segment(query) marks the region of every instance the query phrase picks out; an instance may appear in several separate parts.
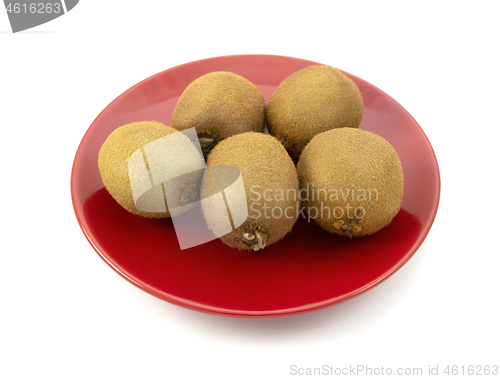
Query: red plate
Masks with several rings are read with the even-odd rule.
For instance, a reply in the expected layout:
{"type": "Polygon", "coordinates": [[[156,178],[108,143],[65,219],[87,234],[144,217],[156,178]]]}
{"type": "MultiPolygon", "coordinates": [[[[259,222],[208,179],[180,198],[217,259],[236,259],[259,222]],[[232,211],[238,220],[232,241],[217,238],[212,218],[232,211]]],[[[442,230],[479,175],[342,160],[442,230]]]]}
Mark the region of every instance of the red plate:
{"type": "Polygon", "coordinates": [[[73,204],[77,219],[85,235],[98,254],[117,272],[132,283],[148,293],[171,303],[198,311],[228,316],[249,317],[267,317],[293,315],[322,309],[350,299],[368,290],[386,279],[406,263],[421,245],[430,229],[437,211],[440,192],[439,168],[432,148],[420,126],[405,109],[381,90],[361,79],[345,72],[358,85],[363,95],[366,110],[360,128],[371,131],[387,139],[400,155],[405,181],[402,209],[390,225],[372,236],[350,239],[329,234],[301,216],[290,234],[283,240],[258,252],[244,252],[229,248],[218,240],[186,250],[180,250],[171,219],[152,220],[133,215],[121,208],[104,189],[97,167],[98,151],[109,134],[119,126],[136,121],[155,120],[170,125],[172,112],[177,100],[187,85],[200,76],[213,71],[230,71],[245,77],[257,85],[267,101],[279,83],[295,71],[319,63],[288,57],[264,55],[238,55],[212,58],[193,62],[163,71],[137,84],[118,97],[101,112],[83,137],[74,160],[71,183],[73,204]]]}

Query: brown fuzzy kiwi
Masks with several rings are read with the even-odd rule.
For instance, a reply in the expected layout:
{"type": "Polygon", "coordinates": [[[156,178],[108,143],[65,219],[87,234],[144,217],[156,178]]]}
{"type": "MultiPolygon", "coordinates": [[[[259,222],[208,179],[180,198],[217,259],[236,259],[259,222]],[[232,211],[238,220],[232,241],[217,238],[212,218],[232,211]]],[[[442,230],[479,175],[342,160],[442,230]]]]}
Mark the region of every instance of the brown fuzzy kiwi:
{"type": "Polygon", "coordinates": [[[398,155],[392,146],[383,138],[373,133],[361,129],[343,128],[327,131],[314,137],[302,152],[297,167],[302,197],[306,210],[319,226],[330,232],[351,237],[373,234],[388,225],[400,210],[403,194],[403,172],[398,155]]]}
{"type": "MultiPolygon", "coordinates": [[[[163,137],[178,133],[175,129],[155,121],[145,121],[127,124],[115,129],[107,138],[99,151],[98,160],[98,166],[104,186],[113,198],[124,208],[134,214],[149,218],[164,218],[172,216],[165,200],[167,196],[177,199],[176,208],[191,203],[198,192],[202,171],[197,175],[185,176],[174,184],[168,186],[163,183],[153,184],[152,170],[154,166],[161,171],[166,167],[175,176],[175,171],[180,166],[174,161],[164,162],[164,150],[154,146],[153,141],[159,141],[163,137]],[[137,207],[134,198],[132,186],[145,190],[140,192],[144,195],[137,198],[137,207]],[[147,157],[146,149],[149,153],[149,161],[147,157]],[[165,211],[155,211],[159,209],[165,209],[165,211]]],[[[170,154],[181,160],[181,174],[187,171],[184,164],[194,164],[197,168],[204,165],[203,159],[188,137],[179,134],[174,137],[181,143],[175,143],[174,150],[170,154]]]]}
{"type": "MultiPolygon", "coordinates": [[[[245,222],[228,234],[221,237],[222,242],[228,246],[242,250],[259,250],[280,240],[289,232],[297,219],[300,206],[298,181],[296,169],[294,164],[284,148],[274,137],[261,133],[249,132],[233,136],[219,143],[209,155],[207,165],[209,170],[204,175],[201,187],[201,199],[212,195],[210,168],[216,165],[227,165],[236,167],[240,170],[244,185],[248,212],[248,216],[245,222]]],[[[205,215],[207,210],[203,208],[205,215]]]]}
{"type": "Polygon", "coordinates": [[[206,156],[217,143],[233,135],[246,132],[263,132],[265,125],[265,101],[261,92],[254,84],[242,76],[227,71],[217,71],[202,76],[191,82],[181,95],[173,111],[171,122],[173,127],[177,130],[183,130],[194,127],[197,132],[201,146],[206,156]]]}
{"type": "Polygon", "coordinates": [[[316,135],[331,129],[346,127],[355,128],[359,127],[364,111],[364,106],[361,93],[355,83],[338,69],[328,66],[319,65],[307,67],[296,72],[285,79],[276,89],[271,97],[266,110],[266,118],[268,129],[286,148],[294,157],[299,157],[302,151],[309,141],[316,135]]]}

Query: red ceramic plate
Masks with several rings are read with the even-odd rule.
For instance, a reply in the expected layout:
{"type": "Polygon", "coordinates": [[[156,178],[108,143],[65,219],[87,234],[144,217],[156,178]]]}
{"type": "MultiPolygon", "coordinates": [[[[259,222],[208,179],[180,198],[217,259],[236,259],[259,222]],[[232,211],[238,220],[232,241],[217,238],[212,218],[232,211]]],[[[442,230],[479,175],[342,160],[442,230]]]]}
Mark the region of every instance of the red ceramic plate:
{"type": "Polygon", "coordinates": [[[381,90],[361,79],[345,72],[359,87],[364,98],[365,112],[360,128],[374,132],[389,141],[399,154],[403,167],[405,182],[402,208],[391,224],[372,236],[350,239],[329,234],[302,216],[287,237],[259,252],[244,252],[229,248],[218,240],[186,250],[180,250],[171,219],[151,220],[132,215],[120,207],[103,188],[97,165],[98,151],[108,135],[119,126],[136,121],[155,120],[170,125],[172,112],[177,100],[187,85],[200,76],[213,71],[230,71],[245,77],[257,85],[267,101],[279,83],[295,71],[318,63],[289,57],[265,55],[242,55],[212,58],[189,63],[163,71],[137,84],[112,101],[94,121],[82,139],[74,160],[71,182],[73,204],[77,219],[87,239],[104,261],[123,277],[146,292],[171,303],[198,311],[221,315],[241,317],[272,317],[298,314],[326,308],[357,296],[385,280],[405,264],[419,248],[430,229],[437,211],[440,191],[439,169],[432,147],[419,125],[405,109],[381,90]]]}

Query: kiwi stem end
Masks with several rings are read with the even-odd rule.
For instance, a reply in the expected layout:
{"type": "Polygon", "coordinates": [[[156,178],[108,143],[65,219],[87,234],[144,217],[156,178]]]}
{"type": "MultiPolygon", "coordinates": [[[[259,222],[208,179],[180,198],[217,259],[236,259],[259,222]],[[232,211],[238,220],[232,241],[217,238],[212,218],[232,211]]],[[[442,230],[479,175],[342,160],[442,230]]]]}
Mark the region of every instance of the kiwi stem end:
{"type": "Polygon", "coordinates": [[[248,246],[252,247],[254,251],[257,251],[264,248],[266,245],[267,238],[267,234],[261,231],[257,230],[254,231],[249,233],[244,233],[241,238],[241,241],[244,243],[248,246]]]}
{"type": "Polygon", "coordinates": [[[217,142],[215,138],[207,137],[199,137],[198,139],[204,156],[207,157],[210,152],[215,146],[217,142]]]}
{"type": "Polygon", "coordinates": [[[334,229],[338,230],[342,230],[344,234],[344,236],[348,236],[351,240],[353,236],[353,233],[359,233],[361,230],[361,226],[357,225],[353,223],[349,224],[350,225],[345,224],[343,220],[337,220],[333,225],[334,229]]]}

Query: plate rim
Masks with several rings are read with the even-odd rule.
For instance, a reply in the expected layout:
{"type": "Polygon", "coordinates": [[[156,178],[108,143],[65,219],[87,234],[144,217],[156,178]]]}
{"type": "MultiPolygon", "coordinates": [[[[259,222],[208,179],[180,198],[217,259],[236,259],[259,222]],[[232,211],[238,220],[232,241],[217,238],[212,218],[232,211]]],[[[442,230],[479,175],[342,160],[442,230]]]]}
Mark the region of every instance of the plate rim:
{"type": "Polygon", "coordinates": [[[179,68],[214,60],[242,58],[256,59],[263,58],[293,60],[314,65],[327,65],[306,59],[282,55],[262,54],[233,54],[204,58],[184,63],[171,67],[149,76],[128,88],[113,99],[94,119],[83,135],[78,145],[72,164],[70,183],[72,205],[78,223],[87,240],[104,262],[123,278],[148,294],[162,300],[181,307],[203,313],[229,317],[248,318],[264,318],[285,317],[308,313],[331,307],[352,299],[364,293],[385,281],[405,265],[415,254],[428,236],[437,215],[441,194],[441,176],[437,157],[428,137],[420,125],[415,119],[398,101],[381,89],[365,80],[344,70],[339,70],[379,91],[392,100],[411,118],[423,136],[428,147],[436,170],[436,190],[431,204],[432,214],[422,226],[418,238],[400,261],[374,280],[361,287],[340,296],[318,302],[309,303],[296,307],[273,310],[252,311],[248,310],[222,308],[179,297],[159,290],[120,268],[106,253],[98,241],[93,239],[84,226],[88,226],[84,216],[80,214],[76,203],[75,186],[76,161],[86,138],[96,122],[108,109],[113,103],[135,88],[156,77],[179,68]]]}

